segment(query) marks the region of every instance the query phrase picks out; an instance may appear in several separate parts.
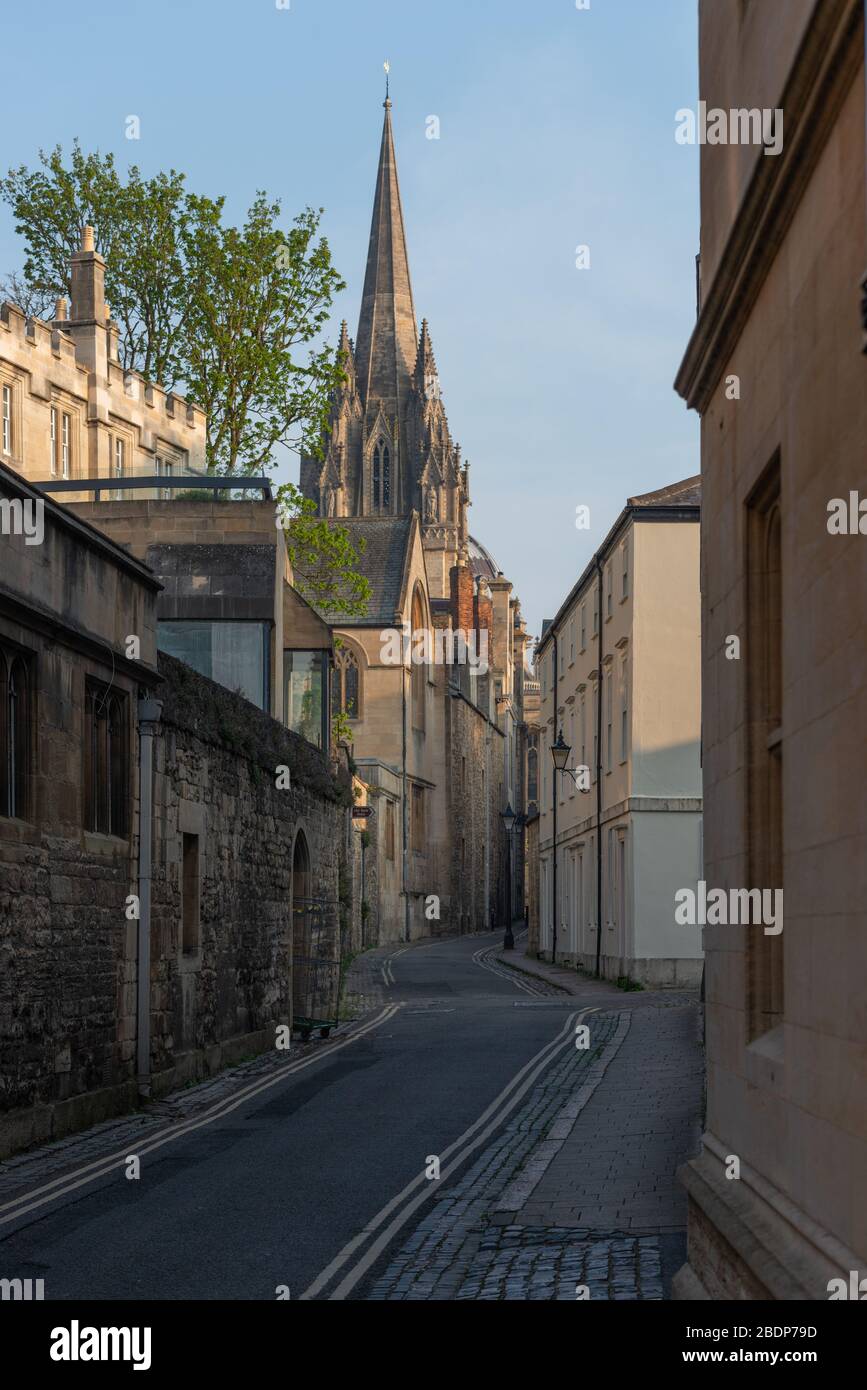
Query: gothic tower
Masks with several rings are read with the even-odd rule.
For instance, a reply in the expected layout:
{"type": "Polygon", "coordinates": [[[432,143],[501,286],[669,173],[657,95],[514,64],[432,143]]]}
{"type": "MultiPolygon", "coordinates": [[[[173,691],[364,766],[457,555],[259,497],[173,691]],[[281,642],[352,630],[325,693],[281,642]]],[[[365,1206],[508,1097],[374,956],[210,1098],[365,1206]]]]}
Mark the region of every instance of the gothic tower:
{"type": "Polygon", "coordinates": [[[391,101],[387,97],[358,330],[354,345],[342,323],[338,350],[345,378],[333,397],[322,459],[302,458],[301,487],[304,494],[316,502],[322,516],[398,517],[416,511],[420,515],[431,597],[448,598],[450,567],[467,557],[468,465],[461,465],[460,447],[452,441],[443,404],[427,321],[418,326],[415,314],[391,120],[391,101]]]}

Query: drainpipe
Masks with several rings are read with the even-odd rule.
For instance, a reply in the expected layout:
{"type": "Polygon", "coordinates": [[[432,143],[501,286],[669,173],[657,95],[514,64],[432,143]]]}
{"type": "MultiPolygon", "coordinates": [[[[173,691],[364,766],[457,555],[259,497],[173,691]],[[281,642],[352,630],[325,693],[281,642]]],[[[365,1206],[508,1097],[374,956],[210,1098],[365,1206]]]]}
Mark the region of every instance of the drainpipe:
{"type": "Polygon", "coordinates": [[[162,703],[154,699],[141,699],[138,703],[138,713],[140,756],[139,761],[139,847],[138,880],[139,914],[137,942],[137,1076],[139,1095],[149,1097],[151,1090],[150,1039],[150,949],[153,805],[153,764],[154,740],[159,731],[162,703]]]}
{"type": "Polygon", "coordinates": [[[597,577],[598,601],[597,705],[596,803],[596,818],[597,898],[597,934],[595,976],[600,979],[601,963],[602,907],[602,760],[603,670],[602,666],[603,654],[603,571],[599,551],[595,557],[597,577]]]}
{"type": "MultiPolygon", "coordinates": [[[[557,881],[557,828],[558,778],[561,774],[554,769],[552,773],[553,795],[553,848],[552,893],[553,906],[552,919],[552,964],[556,964],[558,910],[557,881]]],[[[553,662],[554,732],[556,740],[558,715],[558,671],[559,665],[557,633],[553,632],[553,662]]]]}
{"type": "Polygon", "coordinates": [[[404,942],[410,943],[410,917],[408,871],[408,814],[407,745],[407,711],[406,666],[402,660],[401,667],[402,701],[402,848],[402,871],[404,906],[404,942]]]}

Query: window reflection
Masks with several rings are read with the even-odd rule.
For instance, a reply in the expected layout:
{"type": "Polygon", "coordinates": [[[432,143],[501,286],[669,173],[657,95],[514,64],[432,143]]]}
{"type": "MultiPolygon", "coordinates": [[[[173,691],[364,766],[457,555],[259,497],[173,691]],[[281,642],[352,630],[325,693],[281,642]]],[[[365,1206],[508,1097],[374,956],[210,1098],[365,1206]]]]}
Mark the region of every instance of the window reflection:
{"type": "Polygon", "coordinates": [[[327,719],[327,702],[325,698],[326,665],[327,655],[324,651],[297,651],[285,650],[284,655],[284,720],[287,726],[306,740],[321,749],[328,745],[327,719]]]}
{"type": "Polygon", "coordinates": [[[269,710],[268,626],[262,623],[177,621],[158,623],[158,646],[160,650],[184,662],[200,673],[238,694],[264,710],[269,710]]]}

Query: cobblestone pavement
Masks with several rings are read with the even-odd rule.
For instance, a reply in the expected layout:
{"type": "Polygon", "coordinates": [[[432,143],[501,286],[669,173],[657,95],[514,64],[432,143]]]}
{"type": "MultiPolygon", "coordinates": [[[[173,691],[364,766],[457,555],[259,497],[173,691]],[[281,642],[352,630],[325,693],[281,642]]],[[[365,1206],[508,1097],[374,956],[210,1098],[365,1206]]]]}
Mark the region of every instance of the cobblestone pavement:
{"type": "Polygon", "coordinates": [[[572,1301],[578,1298],[613,1300],[659,1300],[663,1298],[662,1245],[685,1226],[684,1198],[675,1184],[674,1169],[698,1144],[701,1085],[698,1012],[690,1000],[669,1008],[649,1001],[642,1007],[591,1016],[591,1048],[572,1052],[546,1072],[528,1103],[457,1182],[438,1199],[407,1241],[378,1272],[362,1296],[370,1300],[572,1301]]]}
{"type": "Polygon", "coordinates": [[[602,1300],[661,1300],[663,1296],[659,1243],[655,1238],[614,1236],[606,1239],[591,1238],[588,1232],[573,1229],[516,1227],[499,1228],[482,1238],[474,1266],[454,1297],[458,1300],[488,1301],[513,1300],[549,1301],[602,1300]]]}

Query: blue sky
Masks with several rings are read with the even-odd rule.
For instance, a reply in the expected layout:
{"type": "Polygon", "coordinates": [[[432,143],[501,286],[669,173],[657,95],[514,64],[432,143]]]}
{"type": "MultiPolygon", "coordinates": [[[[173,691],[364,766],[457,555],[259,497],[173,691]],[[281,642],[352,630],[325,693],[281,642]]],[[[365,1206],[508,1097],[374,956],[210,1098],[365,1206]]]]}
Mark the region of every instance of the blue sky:
{"type": "MultiPolygon", "coordinates": [[[[324,227],[347,288],[335,308],[355,336],[382,120],[383,60],[389,58],[396,144],[417,314],[428,318],[450,425],[471,465],[471,528],[513,582],[533,635],[555,610],[627,498],[700,471],[698,421],[673,394],[672,381],[694,320],[694,258],[698,248],[698,147],[676,145],[674,112],[697,101],[697,0],[592,0],[589,12],[566,0],[297,0],[280,10],[274,0],[45,0],[7,8],[3,28],[4,80],[0,91],[1,167],[36,162],[38,149],[79,140],[150,172],[171,166],[184,171],[193,190],[227,196],[227,215],[239,220],[259,187],[282,199],[287,218],[306,204],[325,207],[324,227]],[[591,530],[575,530],[575,508],[591,507],[591,530]],[[140,116],[141,140],[125,139],[125,119],[140,116]],[[577,245],[590,246],[590,270],[575,269],[577,245]],[[440,140],[425,138],[428,116],[439,116],[440,140]]],[[[7,208],[0,209],[0,274],[20,266],[21,248],[7,208]]]]}

